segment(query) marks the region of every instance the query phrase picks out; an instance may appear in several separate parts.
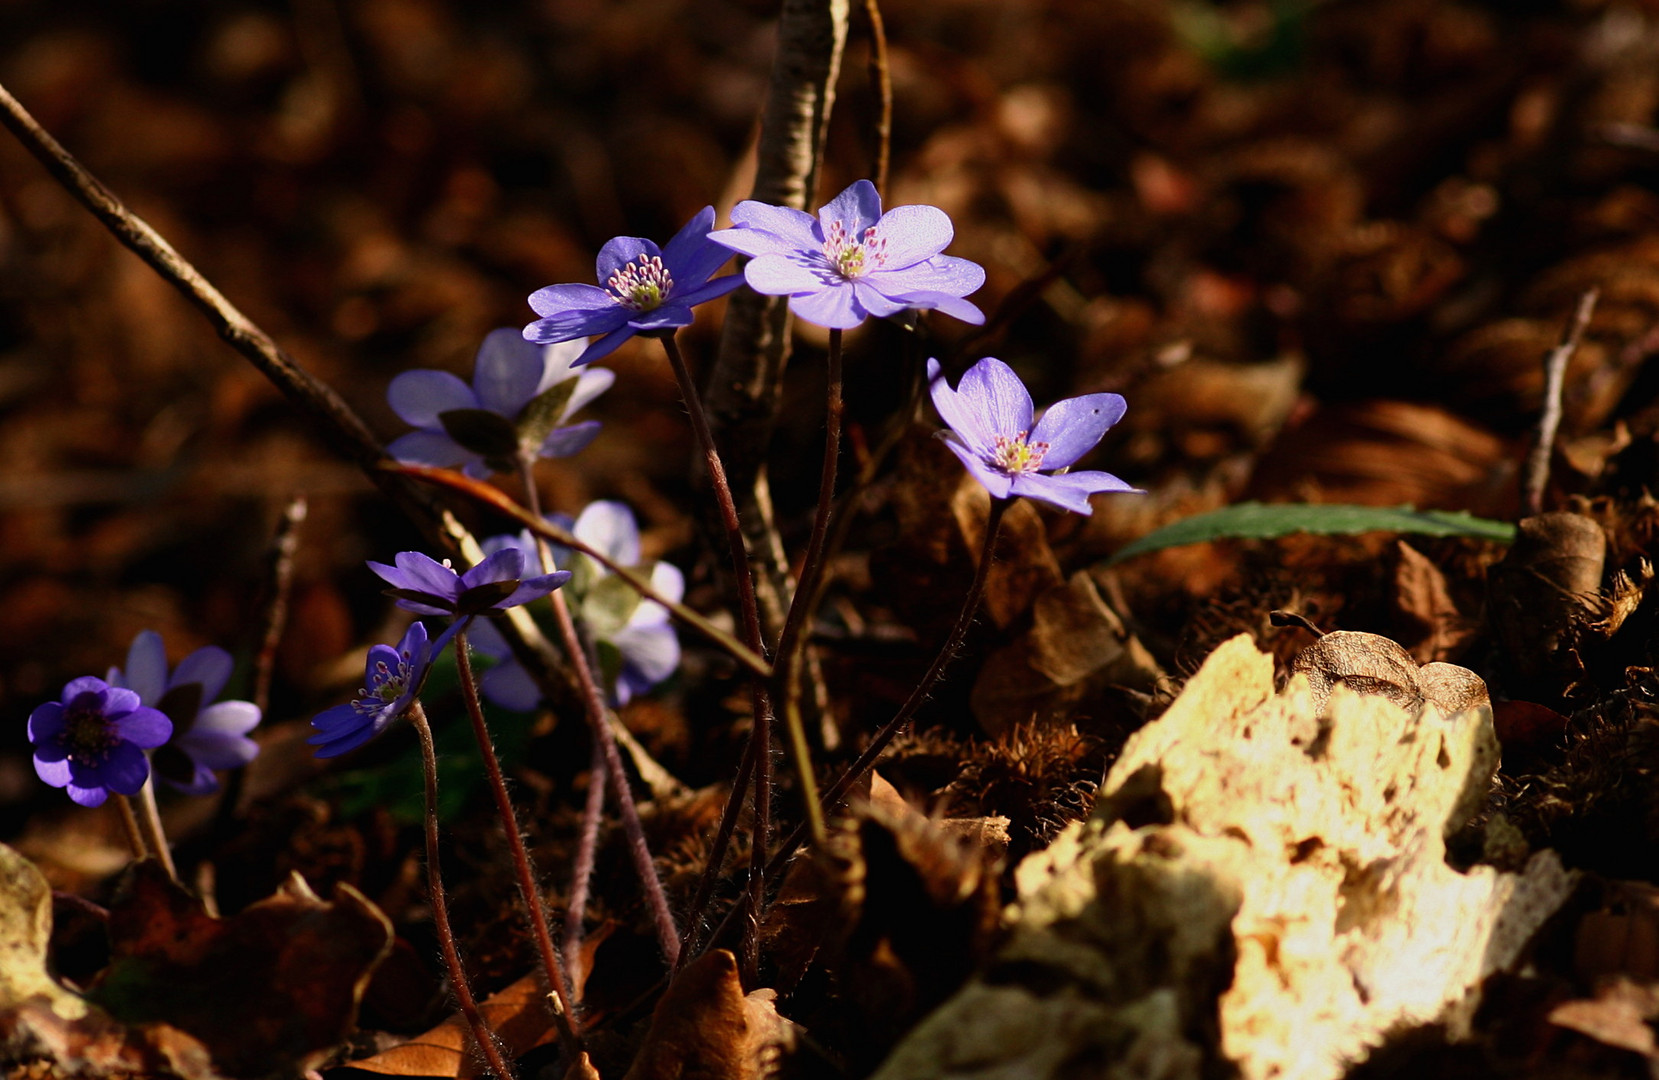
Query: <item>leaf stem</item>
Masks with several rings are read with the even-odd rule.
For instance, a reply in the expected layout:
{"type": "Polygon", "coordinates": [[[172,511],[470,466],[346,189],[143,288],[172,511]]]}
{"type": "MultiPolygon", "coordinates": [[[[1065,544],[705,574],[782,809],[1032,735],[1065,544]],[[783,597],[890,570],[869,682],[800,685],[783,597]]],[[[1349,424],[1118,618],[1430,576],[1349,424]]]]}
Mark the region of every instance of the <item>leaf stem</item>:
{"type": "Polygon", "coordinates": [[[439,829],[437,817],[437,761],[433,737],[422,705],[416,700],[406,713],[417,735],[423,760],[425,819],[425,838],[429,901],[442,955],[449,974],[452,991],[476,1043],[488,1066],[500,1080],[516,1080],[516,1074],[505,1058],[495,1035],[486,1022],[470,990],[460,958],[449,917],[446,894],[442,882],[439,858],[439,829]]]}
{"type": "Polygon", "coordinates": [[[479,700],[476,680],[471,663],[466,633],[463,628],[454,634],[454,646],[463,697],[474,735],[479,747],[491,793],[505,833],[518,887],[544,974],[549,986],[565,1004],[565,1009],[554,1008],[555,1021],[563,1046],[572,1061],[582,1048],[570,1011],[574,1001],[553,943],[543,901],[479,700]]]}
{"type": "Polygon", "coordinates": [[[141,860],[149,856],[149,851],[142,833],[129,796],[115,793],[115,804],[119,811],[125,834],[135,860],[141,860]]]}

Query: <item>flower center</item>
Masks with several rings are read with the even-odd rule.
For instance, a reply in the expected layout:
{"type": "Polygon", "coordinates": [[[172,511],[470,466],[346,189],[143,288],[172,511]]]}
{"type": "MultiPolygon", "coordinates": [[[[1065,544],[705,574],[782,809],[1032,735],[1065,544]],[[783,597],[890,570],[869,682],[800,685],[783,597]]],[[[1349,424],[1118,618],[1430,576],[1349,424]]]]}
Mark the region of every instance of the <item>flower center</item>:
{"type": "Polygon", "coordinates": [[[619,304],[637,311],[650,311],[659,307],[673,288],[673,280],[660,257],[643,254],[612,273],[605,286],[619,304]]]}
{"type": "Polygon", "coordinates": [[[1021,475],[1037,471],[1041,466],[1044,457],[1050,446],[1048,442],[1040,441],[1032,443],[1027,442],[1028,432],[1022,430],[1012,437],[1003,435],[995,436],[994,447],[989,464],[1008,475],[1021,475]]]}
{"type": "Polygon", "coordinates": [[[78,700],[66,709],[64,740],[70,759],[87,766],[96,766],[102,763],[121,740],[115,728],[98,705],[93,695],[95,701],[78,700]]]}
{"type": "Polygon", "coordinates": [[[837,220],[829,225],[827,238],[823,246],[824,255],[843,278],[855,280],[885,265],[885,238],[877,236],[874,225],[865,229],[860,239],[848,235],[843,221],[837,220]]]}
{"type": "Polygon", "coordinates": [[[370,688],[359,689],[357,699],[353,701],[354,708],[361,714],[373,716],[394,703],[403,695],[412,675],[412,657],[407,653],[402,653],[395,671],[384,661],[377,662],[374,671],[369,675],[370,688]]]}

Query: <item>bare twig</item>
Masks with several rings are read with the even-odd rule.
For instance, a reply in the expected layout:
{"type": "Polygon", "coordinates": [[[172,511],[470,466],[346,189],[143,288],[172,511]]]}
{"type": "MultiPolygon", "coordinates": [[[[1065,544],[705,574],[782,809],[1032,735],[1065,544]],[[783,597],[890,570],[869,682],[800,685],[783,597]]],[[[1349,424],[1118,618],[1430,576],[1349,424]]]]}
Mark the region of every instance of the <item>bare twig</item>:
{"type": "Polygon", "coordinates": [[[307,516],[308,504],[304,495],[295,495],[286,505],[269,550],[268,596],[266,600],[254,669],[252,700],[264,716],[268,711],[270,690],[276,653],[286,625],[292,582],[294,558],[300,528],[307,516]]]}
{"type": "Polygon", "coordinates": [[[887,40],[884,23],[877,0],[864,0],[865,10],[870,24],[871,40],[868,68],[870,79],[877,92],[879,103],[879,111],[876,127],[877,144],[872,181],[880,197],[885,201],[889,174],[893,100],[887,40]]]}
{"type": "Polygon", "coordinates": [[[1564,331],[1560,343],[1545,358],[1546,381],[1543,412],[1539,422],[1537,440],[1528,459],[1524,475],[1524,513],[1529,516],[1541,513],[1544,493],[1548,482],[1552,452],[1563,413],[1562,402],[1566,369],[1587,328],[1599,296],[1599,289],[1592,287],[1580,297],[1574,316],[1564,331]]]}
{"type": "MultiPolygon", "coordinates": [[[[739,514],[757,572],[757,596],[768,637],[776,636],[782,625],[790,587],[787,560],[772,517],[771,495],[765,466],[781,392],[782,374],[789,348],[787,300],[742,289],[733,294],[728,304],[718,356],[707,381],[706,407],[713,436],[727,467],[739,514]]],[[[848,28],[849,0],[784,0],[779,18],[777,47],[757,150],[756,177],[751,197],[763,202],[806,210],[816,194],[821,157],[848,28]]],[[[711,511],[703,521],[710,542],[718,542],[723,525],[711,511]]],[[[806,696],[815,702],[819,696],[815,686],[806,696]]]]}

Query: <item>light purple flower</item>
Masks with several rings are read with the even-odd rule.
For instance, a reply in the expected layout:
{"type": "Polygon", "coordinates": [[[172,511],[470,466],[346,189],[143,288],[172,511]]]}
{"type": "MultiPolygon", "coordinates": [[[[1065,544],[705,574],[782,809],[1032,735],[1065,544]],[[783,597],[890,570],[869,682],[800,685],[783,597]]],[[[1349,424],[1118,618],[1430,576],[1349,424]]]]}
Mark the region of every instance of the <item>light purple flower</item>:
{"type": "Polygon", "coordinates": [[[944,211],[929,205],[905,205],[883,213],[879,194],[868,180],[858,180],[820,210],[816,218],[800,210],[745,199],[731,211],[734,227],[710,233],[711,240],[753,258],[743,269],[748,285],[764,295],[789,295],[789,310],[805,320],[837,330],[857,326],[868,315],[886,317],[908,309],[935,309],[972,324],[984,324],[985,314],[963,297],[983,286],[984,269],[971,261],[941,254],[953,237],[953,226],[944,211]]]}
{"type": "Polygon", "coordinates": [[[1097,471],[1067,472],[1070,466],[1096,445],[1107,430],[1123,416],[1127,405],[1120,395],[1101,392],[1063,400],[1049,407],[1033,427],[1033,400],[1016,374],[1002,361],[987,356],[963,374],[957,389],[951,390],[936,359],[929,359],[927,369],[934,405],[950,430],[941,434],[947,444],[995,499],[1025,496],[1086,515],[1091,514],[1089,495],[1099,492],[1136,492],[1135,488],[1111,474],[1097,471]]]}
{"type": "Polygon", "coordinates": [[[540,347],[526,341],[515,329],[505,328],[490,332],[477,353],[471,386],[449,372],[421,369],[401,373],[388,386],[388,402],[399,417],[419,430],[400,437],[387,448],[392,457],[409,463],[461,469],[475,479],[515,469],[521,452],[540,458],[572,455],[589,445],[601,428],[597,420],[566,425],[568,418],[611,386],[615,372],[597,368],[576,373],[572,370],[583,347],[578,343],[540,347]]]}
{"type": "Polygon", "coordinates": [[[186,794],[205,795],[217,791],[220,784],[213,770],[239,768],[251,762],[259,752],[258,744],[246,736],[261,720],[260,708],[248,701],[232,700],[210,704],[223,689],[234,667],[230,653],[213,646],[202,647],[183,659],[169,676],[164,644],[160,634],[146,630],[137,635],[129,649],[125,670],[110,668],[107,678],[110,685],[136,691],[142,704],[160,710],[173,723],[173,737],[155,752],[153,763],[158,778],[186,794]]]}
{"type": "MultiPolygon", "coordinates": [[[[655,601],[643,600],[629,585],[583,554],[568,555],[575,575],[571,585],[573,613],[597,645],[603,679],[614,703],[620,706],[669,677],[680,666],[680,646],[667,609],[655,601]]],[[[643,568],[639,531],[632,512],[621,502],[597,501],[586,507],[571,528],[576,537],[622,566],[643,568]]],[[[541,696],[539,688],[519,664],[494,626],[480,621],[469,638],[477,651],[501,661],[482,678],[483,691],[497,704],[520,711],[533,708],[541,696]]],[[[660,594],[676,603],[684,594],[684,575],[674,565],[659,561],[650,565],[650,584],[660,594]]],[[[483,542],[485,550],[519,547],[534,559],[534,539],[527,533],[494,537],[483,542]]]]}
{"type": "Polygon", "coordinates": [[[369,560],[368,567],[393,587],[387,592],[396,598],[399,607],[417,614],[467,617],[503,611],[549,593],[571,579],[570,572],[560,571],[521,580],[526,560],[523,552],[515,547],[498,551],[459,575],[449,566],[418,552],[400,552],[395,558],[395,567],[369,560]]]}
{"type": "Polygon", "coordinates": [[[28,735],[34,751],[34,766],[41,779],[53,787],[67,788],[72,801],[91,808],[102,804],[110,791],[129,796],[138,793],[149,776],[149,763],[144,751],[164,744],[172,733],[172,724],[161,711],[143,705],[134,690],[112,686],[97,677],[82,677],[67,683],[58,702],[48,702],[35,708],[28,719],[28,735]]]}
{"type": "Polygon", "coordinates": [[[597,279],[602,285],[560,284],[537,290],[528,300],[541,319],[524,327],[523,338],[538,343],[561,342],[581,337],[600,336],[573,362],[579,367],[607,355],[635,334],[661,335],[693,322],[693,306],[724,295],[742,284],[742,277],[735,274],[709,280],[731,254],[708,239],[715,217],[712,205],[699,212],[662,248],[642,237],[617,236],[605,244],[597,258],[597,279]]]}
{"type": "Polygon", "coordinates": [[[396,648],[382,644],[373,645],[368,654],[363,687],[352,702],[327,709],[311,721],[319,731],[306,741],[319,747],[314,754],[319,758],[335,757],[363,745],[401,717],[415,701],[425,681],[431,662],[447,642],[448,632],[433,648],[424,625],[417,621],[410,626],[396,648]]]}

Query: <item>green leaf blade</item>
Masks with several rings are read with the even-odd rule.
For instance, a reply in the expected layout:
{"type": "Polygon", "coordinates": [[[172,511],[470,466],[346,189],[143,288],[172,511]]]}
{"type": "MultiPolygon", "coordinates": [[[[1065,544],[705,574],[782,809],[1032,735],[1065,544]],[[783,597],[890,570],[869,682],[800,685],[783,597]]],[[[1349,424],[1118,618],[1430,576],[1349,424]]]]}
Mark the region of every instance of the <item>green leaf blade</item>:
{"type": "Polygon", "coordinates": [[[1131,542],[1106,560],[1110,566],[1150,552],[1183,545],[1229,539],[1272,539],[1296,533],[1347,535],[1379,531],[1431,536],[1467,536],[1506,544],[1514,541],[1515,527],[1508,523],[1475,517],[1466,512],[1419,511],[1409,506],[1379,507],[1340,504],[1268,504],[1245,502],[1177,521],[1131,542]]]}

